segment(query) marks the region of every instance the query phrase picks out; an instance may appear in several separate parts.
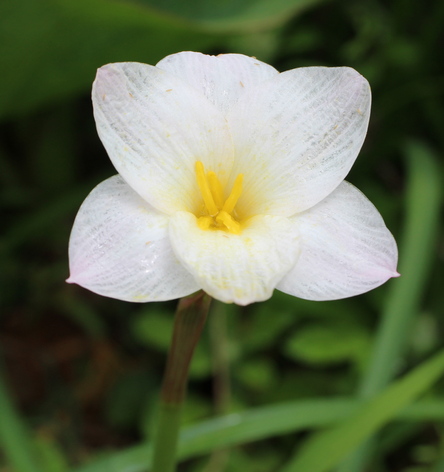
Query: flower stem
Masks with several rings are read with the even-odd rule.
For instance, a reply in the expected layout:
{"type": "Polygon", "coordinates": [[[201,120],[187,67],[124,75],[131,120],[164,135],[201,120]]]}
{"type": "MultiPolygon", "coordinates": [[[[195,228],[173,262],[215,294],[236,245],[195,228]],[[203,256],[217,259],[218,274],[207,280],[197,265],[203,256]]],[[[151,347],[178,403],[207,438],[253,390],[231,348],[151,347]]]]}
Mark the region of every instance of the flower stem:
{"type": "Polygon", "coordinates": [[[176,453],[180,423],[181,412],[186,393],[189,368],[193,353],[201,334],[210,307],[211,299],[205,292],[201,291],[181,299],[176,312],[172,340],[166,366],[160,398],[160,408],[158,420],[158,427],[154,445],[153,462],[151,472],[174,472],[176,463],[176,453]]]}

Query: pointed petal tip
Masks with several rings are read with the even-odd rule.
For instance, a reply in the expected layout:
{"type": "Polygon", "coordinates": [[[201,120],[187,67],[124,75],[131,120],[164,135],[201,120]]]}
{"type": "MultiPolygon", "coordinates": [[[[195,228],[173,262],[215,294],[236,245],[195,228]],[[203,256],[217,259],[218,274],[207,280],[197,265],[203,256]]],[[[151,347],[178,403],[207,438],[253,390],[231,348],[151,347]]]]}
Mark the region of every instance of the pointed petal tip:
{"type": "Polygon", "coordinates": [[[109,68],[110,64],[107,64],[102,66],[98,68],[97,67],[95,79],[96,80],[105,73],[107,72],[105,71],[109,68]]]}
{"type": "Polygon", "coordinates": [[[68,278],[65,281],[66,283],[71,284],[76,284],[78,283],[75,279],[71,273],[68,278]]]}
{"type": "Polygon", "coordinates": [[[384,282],[381,283],[383,283],[392,278],[397,278],[401,276],[401,275],[397,270],[390,267],[384,266],[386,267],[381,267],[380,277],[382,281],[384,278],[384,282]]]}
{"type": "Polygon", "coordinates": [[[112,63],[106,64],[100,67],[96,70],[96,74],[93,83],[93,95],[95,90],[97,90],[97,87],[101,87],[105,86],[106,82],[113,79],[117,80],[117,76],[122,73],[122,69],[126,63],[119,63],[115,62],[117,63],[112,63]]]}

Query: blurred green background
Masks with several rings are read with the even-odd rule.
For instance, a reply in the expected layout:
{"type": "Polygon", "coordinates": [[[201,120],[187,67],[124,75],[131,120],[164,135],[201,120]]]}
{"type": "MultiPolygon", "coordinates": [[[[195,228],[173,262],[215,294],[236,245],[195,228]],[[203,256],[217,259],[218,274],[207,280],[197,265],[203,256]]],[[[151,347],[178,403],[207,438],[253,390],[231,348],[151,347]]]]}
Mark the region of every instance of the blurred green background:
{"type": "MultiPolygon", "coordinates": [[[[151,438],[158,394],[176,303],[136,305],[103,298],[64,281],[68,275],[67,247],[71,224],[82,201],[95,185],[115,172],[97,136],[89,96],[96,69],[107,62],[136,61],[154,64],[166,55],[188,49],[213,54],[231,52],[253,55],[282,71],[308,65],[351,66],[367,77],[373,89],[373,106],[369,132],[362,151],[348,178],[374,202],[400,245],[400,277],[370,293],[347,300],[319,303],[302,301],[276,292],[270,301],[244,308],[215,304],[193,362],[188,400],[184,413],[184,426],[191,424],[180,470],[210,472],[265,472],[282,470],[311,432],[346,418],[359,400],[381,392],[392,379],[402,375],[442,348],[444,299],[442,196],[444,135],[443,87],[444,83],[443,39],[444,7],[443,1],[375,0],[1,0],[0,5],[0,199],[2,218],[0,237],[0,421],[0,472],[142,471],[140,443],[151,438]],[[225,423],[202,423],[206,418],[241,411],[248,426],[233,433],[225,423]]],[[[420,472],[444,470],[444,381],[424,389],[421,405],[399,417],[386,418],[366,449],[334,464],[334,471],[420,472]]]]}

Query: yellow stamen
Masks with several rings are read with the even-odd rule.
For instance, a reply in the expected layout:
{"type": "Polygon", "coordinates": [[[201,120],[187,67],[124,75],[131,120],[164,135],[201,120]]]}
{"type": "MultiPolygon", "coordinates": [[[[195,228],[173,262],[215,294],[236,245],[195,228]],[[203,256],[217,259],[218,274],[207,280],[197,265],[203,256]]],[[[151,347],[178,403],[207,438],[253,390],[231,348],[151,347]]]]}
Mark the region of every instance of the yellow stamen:
{"type": "Polygon", "coordinates": [[[206,179],[203,163],[197,160],[195,168],[198,186],[199,186],[206,208],[211,216],[215,216],[218,212],[218,208],[217,208],[213,198],[207,178],[206,179]]]}
{"type": "Polygon", "coordinates": [[[212,217],[208,216],[203,216],[198,218],[198,225],[201,229],[206,230],[208,230],[213,222],[213,221],[212,217]]]}
{"type": "Polygon", "coordinates": [[[224,194],[222,186],[215,172],[210,171],[207,173],[207,177],[209,184],[215,203],[218,208],[222,208],[224,204],[224,194]]]}
{"type": "Polygon", "coordinates": [[[236,178],[231,193],[228,198],[225,202],[222,209],[228,213],[232,213],[236,204],[242,193],[243,174],[239,174],[236,178]]]}
{"type": "Polygon", "coordinates": [[[227,231],[234,234],[240,234],[241,230],[241,225],[235,218],[234,209],[242,193],[243,174],[239,174],[236,178],[231,192],[228,198],[224,201],[224,193],[222,185],[217,176],[213,171],[209,171],[206,175],[202,162],[198,161],[195,166],[196,176],[197,181],[202,197],[204,204],[203,210],[198,217],[197,223],[200,229],[205,230],[218,230],[227,231]]]}
{"type": "Polygon", "coordinates": [[[223,210],[221,211],[220,211],[216,218],[217,222],[224,225],[231,233],[238,234],[241,232],[241,227],[239,223],[230,215],[225,211],[223,210]]]}

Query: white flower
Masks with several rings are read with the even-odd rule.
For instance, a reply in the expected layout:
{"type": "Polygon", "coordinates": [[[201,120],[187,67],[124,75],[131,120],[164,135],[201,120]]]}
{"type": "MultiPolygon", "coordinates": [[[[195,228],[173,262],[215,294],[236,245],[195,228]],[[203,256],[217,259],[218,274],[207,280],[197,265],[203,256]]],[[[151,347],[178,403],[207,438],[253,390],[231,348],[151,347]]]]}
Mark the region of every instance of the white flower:
{"type": "Polygon", "coordinates": [[[188,51],[166,57],[155,66],[136,63],[109,64],[98,70],[92,94],[98,133],[118,173],[96,187],[81,206],[71,234],[69,252],[71,276],[68,280],[99,294],[123,300],[141,302],[175,299],[202,289],[218,300],[244,305],[269,298],[275,288],[291,295],[312,300],[329,300],[352,296],[371,290],[397,274],[397,246],[379,213],[360,191],[343,180],[357,156],[365,137],[369,119],[371,96],[368,82],[352,68],[306,67],[279,73],[272,67],[253,58],[235,54],[213,57],[188,51]]]}

